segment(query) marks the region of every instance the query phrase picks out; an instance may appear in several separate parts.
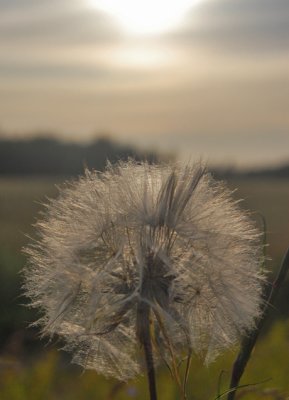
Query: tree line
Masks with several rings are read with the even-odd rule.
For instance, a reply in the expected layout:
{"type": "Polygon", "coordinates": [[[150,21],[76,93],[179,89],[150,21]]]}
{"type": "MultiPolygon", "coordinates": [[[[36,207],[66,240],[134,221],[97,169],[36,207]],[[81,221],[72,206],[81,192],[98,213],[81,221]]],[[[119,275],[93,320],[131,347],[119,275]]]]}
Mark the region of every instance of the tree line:
{"type": "Polygon", "coordinates": [[[75,175],[83,173],[86,166],[90,169],[103,170],[107,161],[114,162],[118,160],[125,160],[132,158],[138,161],[145,159],[149,162],[157,161],[157,155],[152,153],[142,153],[128,146],[124,146],[113,142],[106,138],[101,138],[89,144],[84,144],[61,142],[51,138],[35,138],[28,140],[6,140],[0,139],[0,174],[15,175],[75,175]]]}
{"type": "MultiPolygon", "coordinates": [[[[71,176],[83,173],[86,166],[90,169],[103,170],[107,161],[114,162],[118,160],[125,160],[132,158],[138,161],[146,159],[149,162],[155,162],[159,160],[157,153],[150,152],[146,153],[137,150],[129,146],[121,145],[106,138],[100,138],[89,144],[84,144],[68,142],[62,142],[52,138],[40,138],[17,140],[0,139],[0,175],[60,175],[71,176]]],[[[235,170],[234,168],[210,168],[217,178],[227,179],[239,177],[254,178],[266,177],[277,178],[289,178],[289,159],[288,163],[278,167],[272,168],[253,169],[248,171],[235,170]]]]}

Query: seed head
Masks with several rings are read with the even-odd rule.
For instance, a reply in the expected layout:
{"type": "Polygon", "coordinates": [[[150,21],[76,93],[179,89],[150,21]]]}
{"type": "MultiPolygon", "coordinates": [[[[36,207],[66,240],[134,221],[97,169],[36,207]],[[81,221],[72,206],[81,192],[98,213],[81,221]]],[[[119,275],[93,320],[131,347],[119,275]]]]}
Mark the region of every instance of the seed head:
{"type": "Polygon", "coordinates": [[[104,173],[86,171],[85,176],[61,189],[59,197],[48,204],[44,218],[36,223],[38,238],[25,250],[29,257],[29,262],[24,272],[26,293],[31,299],[31,305],[41,309],[42,315],[38,322],[44,335],[60,335],[67,341],[65,348],[73,352],[73,361],[91,369],[126,380],[138,374],[142,368],[139,348],[143,343],[144,324],[150,323],[155,361],[171,357],[170,348],[178,355],[188,348],[209,362],[222,350],[234,344],[239,337],[253,328],[260,311],[263,275],[259,272],[261,253],[259,232],[222,183],[214,181],[202,165],[181,166],[138,164],[131,161],[107,167],[104,173]]]}

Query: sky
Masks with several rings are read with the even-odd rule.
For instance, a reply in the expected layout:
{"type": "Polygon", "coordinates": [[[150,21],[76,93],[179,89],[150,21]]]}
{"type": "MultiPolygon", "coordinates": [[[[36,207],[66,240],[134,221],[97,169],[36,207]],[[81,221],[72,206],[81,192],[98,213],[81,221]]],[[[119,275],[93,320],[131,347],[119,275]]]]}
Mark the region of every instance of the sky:
{"type": "Polygon", "coordinates": [[[176,153],[179,158],[204,159],[210,163],[241,167],[272,165],[289,161],[289,0],[186,0],[187,11],[173,10],[173,15],[180,18],[164,27],[161,19],[169,10],[169,1],[155,0],[150,11],[143,7],[151,1],[138,2],[140,13],[126,0],[117,0],[124,6],[117,11],[113,7],[108,11],[99,1],[87,0],[0,0],[0,137],[22,137],[51,134],[65,140],[86,141],[105,135],[121,142],[148,149],[156,149],[168,153],[176,153]],[[120,19],[120,15],[130,9],[130,19],[120,19]],[[148,21],[155,23],[153,27],[148,26],[148,21]]]}

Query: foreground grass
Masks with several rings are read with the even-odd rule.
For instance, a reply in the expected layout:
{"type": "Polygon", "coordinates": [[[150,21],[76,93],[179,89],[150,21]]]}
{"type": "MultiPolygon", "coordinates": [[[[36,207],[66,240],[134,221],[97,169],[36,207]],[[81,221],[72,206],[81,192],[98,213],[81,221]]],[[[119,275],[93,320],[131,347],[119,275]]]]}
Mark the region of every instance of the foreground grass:
{"type": "MultiPolygon", "coordinates": [[[[0,360],[0,399],[5,400],[87,400],[108,400],[115,399],[122,400],[130,398],[143,399],[148,399],[146,383],[143,377],[127,383],[120,383],[114,380],[108,380],[91,371],[82,372],[80,368],[72,367],[57,350],[51,349],[44,352],[39,356],[31,360],[2,356],[0,360]]],[[[246,400],[269,399],[288,399],[289,393],[289,383],[288,379],[289,369],[288,359],[289,355],[289,322],[277,322],[273,328],[258,344],[241,383],[246,384],[256,384],[240,390],[238,397],[246,400]]],[[[198,359],[193,360],[188,386],[188,400],[212,400],[216,398],[218,390],[218,382],[221,370],[223,371],[220,392],[227,390],[230,368],[235,354],[231,352],[220,358],[208,368],[203,366],[198,359]]],[[[177,400],[179,396],[168,370],[162,369],[157,373],[159,397],[163,400],[177,400]]]]}

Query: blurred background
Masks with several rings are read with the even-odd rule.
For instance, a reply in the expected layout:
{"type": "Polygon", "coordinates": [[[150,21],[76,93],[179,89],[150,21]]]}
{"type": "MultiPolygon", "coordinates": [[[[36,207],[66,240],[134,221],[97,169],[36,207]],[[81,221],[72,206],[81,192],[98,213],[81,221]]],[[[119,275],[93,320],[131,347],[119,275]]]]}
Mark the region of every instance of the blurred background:
{"type": "MultiPolygon", "coordinates": [[[[57,196],[57,185],[82,173],[85,167],[103,170],[107,159],[113,162],[131,157],[152,162],[175,160],[183,162],[203,160],[217,179],[225,179],[237,198],[243,198],[242,206],[251,212],[262,230],[262,214],[266,221],[269,277],[273,279],[289,241],[289,0],[181,0],[177,1],[145,0],[0,0],[0,398],[6,400],[147,398],[144,379],[122,384],[101,378],[93,372],[85,372],[69,363],[69,356],[55,350],[62,344],[42,342],[36,329],[28,328],[29,322],[36,319],[35,313],[26,308],[21,288],[21,272],[26,259],[21,250],[33,235],[33,225],[47,198],[57,196]]],[[[241,383],[267,382],[246,389],[242,398],[285,398],[289,393],[289,283],[287,279],[241,383]]],[[[238,348],[218,359],[210,368],[203,367],[200,360],[194,359],[188,389],[190,399],[215,399],[220,372],[224,370],[220,391],[226,389],[231,364],[238,348]]],[[[164,400],[178,399],[177,393],[168,371],[159,369],[159,390],[164,400]]]]}

